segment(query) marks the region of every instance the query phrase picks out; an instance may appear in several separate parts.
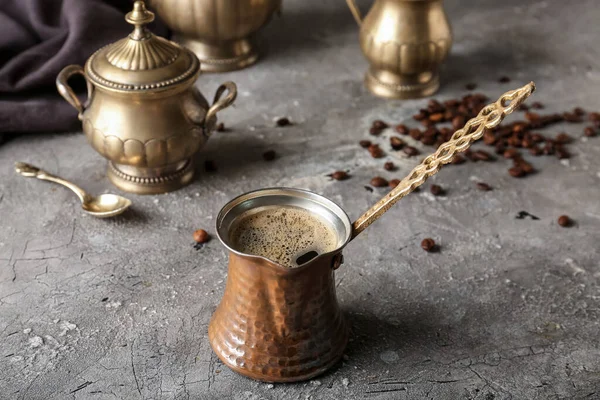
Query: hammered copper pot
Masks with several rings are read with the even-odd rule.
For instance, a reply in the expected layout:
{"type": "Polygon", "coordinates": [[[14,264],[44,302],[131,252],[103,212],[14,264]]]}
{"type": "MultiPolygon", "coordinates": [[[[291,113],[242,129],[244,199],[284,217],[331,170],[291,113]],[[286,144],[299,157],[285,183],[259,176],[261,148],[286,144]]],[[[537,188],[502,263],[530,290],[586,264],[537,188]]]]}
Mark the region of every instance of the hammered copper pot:
{"type": "Polygon", "coordinates": [[[224,363],[237,372],[254,379],[272,382],[289,382],[309,379],[324,372],[341,358],[349,337],[348,326],[336,299],[334,272],[342,263],[341,250],[350,239],[351,223],[344,211],[328,199],[304,190],[283,188],[261,190],[245,194],[233,200],[222,209],[217,218],[217,231],[220,239],[230,252],[227,281],[224,296],[209,324],[209,340],[215,352],[224,363]],[[251,208],[281,206],[303,207],[310,210],[329,222],[338,236],[338,246],[334,251],[320,255],[307,263],[295,268],[284,267],[263,257],[241,253],[234,249],[229,239],[230,228],[240,214],[251,208]]]}
{"type": "Polygon", "coordinates": [[[452,34],[450,25],[441,0],[376,0],[367,15],[363,18],[354,0],[346,0],[360,27],[360,46],[370,65],[365,77],[365,85],[374,94],[381,97],[402,99],[429,96],[435,93],[439,87],[439,68],[449,53],[452,43],[452,34]]]}
{"type": "Polygon", "coordinates": [[[281,8],[281,0],[150,0],[151,5],[155,8],[158,14],[175,33],[174,39],[193,51],[201,61],[201,67],[203,71],[212,72],[222,72],[241,69],[253,64],[258,60],[258,52],[252,38],[255,33],[268,22],[274,13],[281,8]]]}

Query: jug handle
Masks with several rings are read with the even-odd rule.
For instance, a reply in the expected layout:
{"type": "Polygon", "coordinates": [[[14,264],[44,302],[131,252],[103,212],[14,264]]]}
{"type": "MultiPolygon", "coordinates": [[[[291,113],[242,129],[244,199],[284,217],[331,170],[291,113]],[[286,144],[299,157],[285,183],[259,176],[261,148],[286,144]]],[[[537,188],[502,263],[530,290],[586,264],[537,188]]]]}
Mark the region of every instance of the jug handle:
{"type": "Polygon", "coordinates": [[[237,88],[236,84],[230,81],[227,81],[219,86],[215,94],[214,99],[212,106],[208,110],[205,119],[206,123],[207,123],[216,116],[216,113],[232,104],[235,100],[237,96],[237,88]],[[228,92],[227,96],[221,99],[221,97],[225,91],[226,89],[228,92]]]}
{"type": "Polygon", "coordinates": [[[361,26],[362,22],[362,16],[360,10],[357,5],[355,1],[356,0],[346,0],[351,12],[355,19],[358,25],[361,26]]]}
{"type": "Polygon", "coordinates": [[[56,84],[58,91],[64,99],[78,111],[78,116],[79,120],[83,120],[83,113],[92,95],[93,90],[93,86],[86,76],[82,67],[78,65],[70,65],[61,70],[56,79],[56,84]],[[86,82],[87,90],[87,96],[88,98],[85,106],[81,104],[79,99],[71,88],[68,83],[68,79],[77,73],[83,76],[86,82]]]}

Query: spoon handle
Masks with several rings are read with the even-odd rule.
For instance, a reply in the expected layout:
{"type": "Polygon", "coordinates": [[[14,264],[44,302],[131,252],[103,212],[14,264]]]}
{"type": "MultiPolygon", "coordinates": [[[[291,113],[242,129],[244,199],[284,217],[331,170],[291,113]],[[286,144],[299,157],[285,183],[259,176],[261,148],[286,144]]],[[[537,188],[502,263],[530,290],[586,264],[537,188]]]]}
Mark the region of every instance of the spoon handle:
{"type": "Polygon", "coordinates": [[[48,173],[48,172],[30,164],[22,162],[15,162],[15,171],[21,175],[27,177],[33,177],[42,180],[50,181],[64,186],[70,189],[78,196],[82,203],[86,200],[87,196],[88,196],[86,192],[78,186],[70,182],[52,174],[48,173]]]}
{"type": "Polygon", "coordinates": [[[386,212],[392,206],[398,201],[421,185],[430,177],[438,172],[443,165],[451,162],[455,155],[468,149],[473,142],[482,137],[485,129],[490,129],[500,124],[504,117],[513,112],[528,97],[535,91],[535,84],[532,82],[518,89],[510,91],[504,94],[494,103],[488,105],[481,110],[477,116],[469,120],[462,129],[456,131],[450,140],[440,146],[436,152],[427,157],[408,174],[395,188],[355,221],[353,227],[352,238],[354,238],[386,212]]]}

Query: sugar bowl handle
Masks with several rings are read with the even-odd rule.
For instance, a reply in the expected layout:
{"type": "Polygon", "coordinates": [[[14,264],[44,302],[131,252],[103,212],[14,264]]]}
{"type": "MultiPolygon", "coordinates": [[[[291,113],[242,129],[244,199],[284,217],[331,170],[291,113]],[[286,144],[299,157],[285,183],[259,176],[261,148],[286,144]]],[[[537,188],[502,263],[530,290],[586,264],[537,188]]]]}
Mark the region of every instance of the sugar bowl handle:
{"type": "Polygon", "coordinates": [[[217,112],[231,105],[235,100],[237,96],[237,87],[235,83],[229,81],[220,85],[217,90],[215,94],[214,99],[212,106],[208,110],[205,119],[205,124],[209,125],[212,124],[215,119],[217,112]],[[227,89],[228,94],[223,98],[221,97],[227,89]]]}
{"type": "Polygon", "coordinates": [[[83,114],[85,107],[80,101],[71,87],[69,86],[68,81],[73,75],[79,74],[83,76],[86,82],[88,99],[86,105],[92,95],[93,90],[93,86],[89,80],[88,80],[82,67],[78,65],[70,65],[61,70],[56,79],[56,84],[58,91],[64,99],[78,111],[78,116],[79,120],[83,120],[83,114]]]}
{"type": "Polygon", "coordinates": [[[362,22],[362,16],[360,10],[357,5],[355,1],[356,0],[346,0],[351,12],[355,19],[358,25],[361,26],[362,22]]]}

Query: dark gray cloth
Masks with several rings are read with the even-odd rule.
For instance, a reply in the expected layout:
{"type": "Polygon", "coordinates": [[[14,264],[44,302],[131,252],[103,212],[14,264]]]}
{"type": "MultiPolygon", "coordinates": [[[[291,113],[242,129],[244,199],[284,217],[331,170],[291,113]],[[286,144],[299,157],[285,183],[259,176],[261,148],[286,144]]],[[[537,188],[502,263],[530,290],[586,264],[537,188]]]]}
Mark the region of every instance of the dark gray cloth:
{"type": "MultiPolygon", "coordinates": [[[[132,2],[128,0],[0,0],[0,132],[64,131],[78,128],[77,112],[56,91],[54,80],[62,68],[70,64],[83,64],[88,57],[99,48],[126,36],[132,31],[132,26],[126,23],[123,15],[132,9],[132,2]]],[[[165,30],[152,26],[156,34],[165,34],[165,30]]]]}

